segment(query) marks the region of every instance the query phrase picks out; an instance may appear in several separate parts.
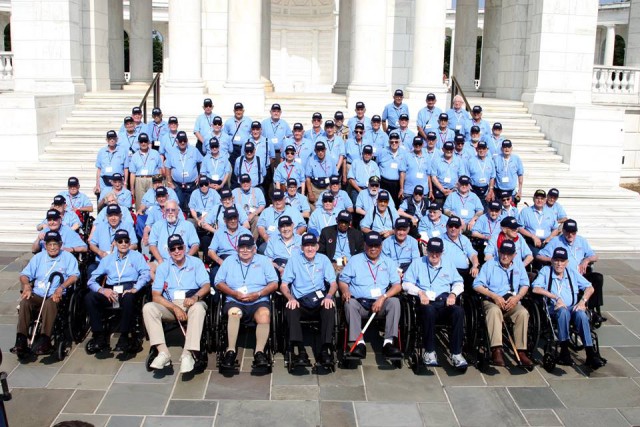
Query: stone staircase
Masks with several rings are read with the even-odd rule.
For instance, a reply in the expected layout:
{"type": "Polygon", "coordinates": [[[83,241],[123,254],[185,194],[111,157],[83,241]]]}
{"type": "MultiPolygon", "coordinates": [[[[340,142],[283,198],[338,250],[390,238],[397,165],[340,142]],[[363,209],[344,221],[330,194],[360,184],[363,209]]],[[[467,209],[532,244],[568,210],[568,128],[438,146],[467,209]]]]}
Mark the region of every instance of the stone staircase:
{"type": "MultiPolygon", "coordinates": [[[[66,181],[69,176],[77,176],[81,183],[81,190],[94,199],[92,192],[95,181],[95,159],[98,149],[104,145],[106,129],[119,129],[123,117],[130,113],[131,107],[138,104],[144,93],[127,90],[85,94],[36,163],[11,165],[0,170],[0,240],[6,248],[24,248],[36,237],[35,227],[42,219],[54,195],[66,187],[66,181]]],[[[603,184],[597,178],[585,173],[571,172],[521,102],[481,98],[470,98],[469,103],[483,105],[484,117],[491,123],[499,120],[504,126],[504,136],[514,142],[514,152],[520,155],[525,165],[524,201],[530,203],[531,194],[538,188],[548,189],[555,186],[560,189],[560,201],[570,216],[579,221],[580,233],[587,237],[596,251],[640,251],[640,197],[635,193],[624,189],[603,184]]],[[[267,94],[263,115],[251,113],[253,119],[267,118],[271,103],[278,102],[283,106],[283,117],[291,124],[299,121],[309,128],[312,112],[319,111],[328,118],[337,110],[342,110],[349,117],[344,96],[333,94],[267,94]]],[[[196,106],[193,115],[179,117],[181,130],[185,130],[193,143],[192,131],[194,122],[199,110],[196,106]]],[[[165,120],[172,113],[165,106],[165,120]]]]}

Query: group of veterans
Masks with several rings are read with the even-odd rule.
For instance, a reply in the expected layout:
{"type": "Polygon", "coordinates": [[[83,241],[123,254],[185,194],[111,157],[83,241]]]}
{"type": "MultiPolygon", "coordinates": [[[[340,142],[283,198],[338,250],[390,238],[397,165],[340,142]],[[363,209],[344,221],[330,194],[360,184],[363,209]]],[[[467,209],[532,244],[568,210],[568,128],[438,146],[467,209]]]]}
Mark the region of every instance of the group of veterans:
{"type": "Polygon", "coordinates": [[[401,307],[398,297],[401,292],[416,296],[423,324],[424,364],[437,366],[435,325],[444,321],[453,327],[449,339],[451,365],[465,369],[468,363],[462,355],[464,312],[456,302],[461,293],[476,293],[481,297],[494,365],[503,366],[502,325],[504,317],[512,321],[516,350],[523,365],[533,364],[527,350],[528,313],[519,302],[530,291],[546,296],[559,323],[562,356],[568,364],[569,320],[578,323],[587,352],[587,363],[596,368],[601,363],[590,342],[587,307],[602,321],[602,279],[589,268],[598,258],[559,203],[559,189],[536,190],[531,207],[516,208],[522,197],[524,167],[510,140],[502,137],[502,124],[484,121],[480,105],[467,112],[459,95],[446,112],[437,107],[435,94],[426,95],[426,105],[417,113],[415,130],[409,128],[410,113],[399,88],[381,115],[367,116],[364,102],[357,102],[352,118],[339,111],[325,119],[320,111],[312,115],[310,128],[283,120],[281,104],[272,104],[269,117],[259,122],[246,116],[242,102],[234,104],[233,115],[225,120],[214,112],[212,99],[205,99],[192,136],[180,129],[177,116],[165,121],[161,110],[154,107],[150,123],[143,123],[141,108],[134,107],[120,129],[106,132],[106,145],[97,153],[95,191],[99,211],[86,237],[77,232],[94,205],[75,177],[68,178],[68,189],[55,196],[32,247],[35,255],[21,273],[21,298],[15,352],[49,353],[58,305],[70,286],[88,286],[84,301],[89,315],[92,338],[86,347],[93,353],[109,349],[109,335],[102,320],[104,308],[117,305],[123,312],[115,351],[131,351],[136,296],[150,286],[150,300],[141,310],[150,343],[158,352],[150,367],[158,370],[172,363],[161,322],[167,321],[187,322],[179,370],[184,373],[194,370],[194,353],[200,350],[209,293],[225,295],[223,311],[227,317],[227,346],[221,365],[232,367],[236,361],[236,342],[241,321],[256,323],[255,367],[269,364],[265,352],[271,325],[270,295],[277,292],[284,298],[289,347],[298,360],[308,360],[300,321],[308,317],[320,317],[321,362],[331,363],[336,300],[341,298],[348,327],[348,344],[353,357],[367,357],[361,322],[373,313],[384,318],[383,351],[387,357],[399,357],[398,329],[401,307]],[[29,329],[38,307],[43,306],[38,341],[30,344],[29,329]],[[78,259],[86,260],[87,282],[82,285],[78,259]]]}

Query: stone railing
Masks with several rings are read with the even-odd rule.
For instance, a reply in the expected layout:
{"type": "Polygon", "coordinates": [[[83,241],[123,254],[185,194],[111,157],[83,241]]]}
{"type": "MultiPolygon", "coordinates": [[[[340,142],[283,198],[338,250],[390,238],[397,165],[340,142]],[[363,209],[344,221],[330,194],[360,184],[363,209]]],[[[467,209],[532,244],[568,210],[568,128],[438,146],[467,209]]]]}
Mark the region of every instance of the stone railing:
{"type": "MultiPolygon", "coordinates": [[[[450,90],[451,86],[451,82],[449,78],[445,78],[444,80],[443,78],[443,85],[445,86],[447,90],[450,90]]],[[[480,86],[480,81],[479,79],[475,79],[474,82],[474,86],[476,90],[478,90],[480,86]]]]}
{"type": "Polygon", "coordinates": [[[598,103],[620,103],[624,104],[631,103],[637,103],[639,99],[640,89],[640,69],[636,68],[594,65],[593,69],[592,86],[592,101],[598,103]]]}
{"type": "Polygon", "coordinates": [[[13,90],[13,52],[0,52],[0,91],[13,90]]]}

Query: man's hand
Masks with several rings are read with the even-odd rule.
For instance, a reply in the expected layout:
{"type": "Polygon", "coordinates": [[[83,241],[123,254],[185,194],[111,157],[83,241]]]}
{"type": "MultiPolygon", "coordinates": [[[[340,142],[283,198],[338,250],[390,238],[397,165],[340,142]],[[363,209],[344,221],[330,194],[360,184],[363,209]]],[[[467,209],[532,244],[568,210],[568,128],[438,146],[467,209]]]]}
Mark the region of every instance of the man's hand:
{"type": "Polygon", "coordinates": [[[428,305],[429,303],[429,298],[427,297],[425,292],[421,291],[418,294],[419,299],[421,304],[424,305],[428,305]]]}
{"type": "Polygon", "coordinates": [[[182,322],[187,321],[188,317],[186,312],[180,307],[174,304],[173,308],[173,312],[176,318],[179,322],[182,322]]]}
{"type": "Polygon", "coordinates": [[[496,295],[492,297],[491,297],[494,302],[500,309],[504,310],[506,303],[504,299],[502,296],[496,295]]]}
{"type": "Polygon", "coordinates": [[[341,295],[343,302],[349,302],[349,301],[351,298],[351,294],[349,290],[348,289],[343,292],[341,290],[341,295]]]}
{"type": "Polygon", "coordinates": [[[102,288],[102,293],[109,301],[113,302],[117,300],[117,293],[115,292],[111,289],[106,288],[102,288]]]}
{"type": "Polygon", "coordinates": [[[58,303],[60,302],[62,298],[63,290],[62,286],[61,286],[57,288],[52,295],[51,299],[52,299],[54,303],[58,303]]]}
{"type": "Polygon", "coordinates": [[[326,297],[322,300],[321,304],[324,309],[330,309],[334,307],[335,307],[335,303],[333,299],[334,298],[326,297]]]}
{"type": "Polygon", "coordinates": [[[198,300],[194,297],[188,297],[183,300],[183,304],[185,308],[188,308],[194,305],[197,301],[198,300]]]}
{"type": "Polygon", "coordinates": [[[582,275],[584,275],[587,271],[588,265],[589,267],[589,262],[585,260],[583,260],[578,266],[579,273],[582,275]]]}
{"type": "Polygon", "coordinates": [[[532,239],[534,242],[535,247],[539,247],[538,248],[542,247],[542,241],[537,236],[533,236],[532,239]]]}
{"type": "Polygon", "coordinates": [[[505,312],[511,311],[518,303],[520,299],[520,297],[516,295],[513,295],[507,300],[506,301],[504,309],[505,312]]]}
{"type": "Polygon", "coordinates": [[[456,301],[456,295],[454,294],[449,294],[446,301],[446,305],[449,306],[455,305],[456,301]]]}
{"type": "Polygon", "coordinates": [[[28,286],[24,288],[21,295],[21,299],[23,299],[27,300],[31,298],[32,294],[32,290],[31,286],[28,286]]]}
{"type": "Polygon", "coordinates": [[[471,270],[470,268],[470,273],[473,278],[476,278],[479,272],[479,270],[477,266],[472,266],[471,270]]]}
{"type": "Polygon", "coordinates": [[[584,300],[582,299],[573,307],[573,311],[585,311],[586,309],[586,304],[584,300]]]}
{"type": "Polygon", "coordinates": [[[288,300],[286,304],[286,308],[292,310],[299,308],[300,304],[299,303],[296,299],[292,297],[292,298],[288,300]]]}
{"type": "Polygon", "coordinates": [[[380,296],[374,303],[372,306],[372,312],[377,313],[381,311],[383,307],[384,302],[386,298],[384,296],[380,296]]]}
{"type": "Polygon", "coordinates": [[[95,184],[97,185],[95,186],[93,191],[94,193],[95,194],[100,193],[100,186],[99,184],[95,184]]]}
{"type": "Polygon", "coordinates": [[[564,307],[566,308],[566,305],[560,297],[559,296],[555,303],[554,309],[557,310],[558,310],[564,307]]]}

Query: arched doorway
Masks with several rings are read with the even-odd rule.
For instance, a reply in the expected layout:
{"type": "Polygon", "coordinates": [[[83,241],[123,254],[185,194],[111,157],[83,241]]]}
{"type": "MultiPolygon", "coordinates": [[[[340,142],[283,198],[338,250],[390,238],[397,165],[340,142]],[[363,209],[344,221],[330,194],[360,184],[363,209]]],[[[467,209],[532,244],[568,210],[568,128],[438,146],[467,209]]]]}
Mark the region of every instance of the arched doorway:
{"type": "Polygon", "coordinates": [[[10,28],[10,24],[7,24],[5,28],[4,27],[3,37],[4,51],[11,51],[11,39],[10,28]]]}
{"type": "Polygon", "coordinates": [[[623,37],[617,34],[615,37],[613,66],[624,66],[625,62],[626,47],[626,43],[623,37]]]}

